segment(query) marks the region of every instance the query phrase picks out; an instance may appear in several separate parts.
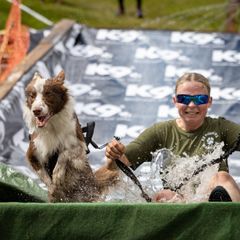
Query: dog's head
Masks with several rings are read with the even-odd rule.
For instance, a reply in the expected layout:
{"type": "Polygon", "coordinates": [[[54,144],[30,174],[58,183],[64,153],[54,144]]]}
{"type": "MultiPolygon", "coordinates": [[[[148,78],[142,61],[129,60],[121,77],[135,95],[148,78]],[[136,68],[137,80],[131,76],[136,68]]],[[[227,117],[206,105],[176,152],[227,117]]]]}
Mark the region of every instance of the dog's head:
{"type": "Polygon", "coordinates": [[[41,128],[45,127],[52,117],[56,114],[60,112],[68,101],[68,96],[67,89],[64,85],[64,80],[65,76],[62,70],[57,76],[49,79],[44,79],[39,73],[35,73],[35,74],[31,82],[27,86],[25,90],[26,99],[25,110],[25,119],[30,118],[31,125],[32,125],[36,128],[41,128]]]}

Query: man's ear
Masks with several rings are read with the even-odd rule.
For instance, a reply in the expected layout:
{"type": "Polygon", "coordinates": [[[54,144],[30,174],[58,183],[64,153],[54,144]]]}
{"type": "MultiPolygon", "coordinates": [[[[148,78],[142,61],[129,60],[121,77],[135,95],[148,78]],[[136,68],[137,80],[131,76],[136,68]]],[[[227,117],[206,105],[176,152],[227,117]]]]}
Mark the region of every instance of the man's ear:
{"type": "Polygon", "coordinates": [[[176,105],[177,101],[175,94],[172,98],[172,101],[174,105],[175,103],[176,105]]]}
{"type": "Polygon", "coordinates": [[[209,98],[208,107],[211,107],[212,106],[212,102],[213,100],[211,96],[209,98]]]}

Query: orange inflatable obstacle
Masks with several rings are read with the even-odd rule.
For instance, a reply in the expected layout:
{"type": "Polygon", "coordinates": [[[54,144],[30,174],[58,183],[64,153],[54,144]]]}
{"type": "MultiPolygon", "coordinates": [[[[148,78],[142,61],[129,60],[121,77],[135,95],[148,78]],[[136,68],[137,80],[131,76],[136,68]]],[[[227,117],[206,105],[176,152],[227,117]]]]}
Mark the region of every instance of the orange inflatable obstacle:
{"type": "Polygon", "coordinates": [[[29,33],[28,29],[21,24],[21,12],[20,8],[21,0],[13,0],[11,8],[5,29],[0,36],[0,82],[4,81],[13,69],[26,55],[29,47],[30,39],[29,33]]]}

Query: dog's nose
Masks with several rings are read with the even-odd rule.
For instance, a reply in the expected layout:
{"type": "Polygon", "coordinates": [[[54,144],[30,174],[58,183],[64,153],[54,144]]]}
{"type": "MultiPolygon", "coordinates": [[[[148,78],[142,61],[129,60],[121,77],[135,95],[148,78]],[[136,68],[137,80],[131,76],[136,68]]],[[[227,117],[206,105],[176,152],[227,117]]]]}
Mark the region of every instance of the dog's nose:
{"type": "Polygon", "coordinates": [[[37,108],[33,110],[33,112],[35,116],[39,116],[41,114],[42,110],[41,108],[37,108]]]}

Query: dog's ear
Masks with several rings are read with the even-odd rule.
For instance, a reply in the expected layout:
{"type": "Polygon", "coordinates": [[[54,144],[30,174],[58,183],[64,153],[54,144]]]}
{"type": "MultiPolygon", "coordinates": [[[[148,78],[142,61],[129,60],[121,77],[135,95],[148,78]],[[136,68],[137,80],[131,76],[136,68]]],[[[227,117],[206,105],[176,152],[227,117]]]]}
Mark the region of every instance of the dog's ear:
{"type": "Polygon", "coordinates": [[[37,81],[37,79],[42,78],[42,77],[39,72],[35,72],[32,78],[27,85],[25,89],[26,92],[28,88],[32,86],[35,81],[37,81]]]}
{"type": "Polygon", "coordinates": [[[64,83],[65,75],[64,71],[63,70],[59,72],[59,73],[55,78],[55,80],[61,83],[62,85],[64,83]]]}
{"type": "Polygon", "coordinates": [[[42,77],[39,72],[35,72],[34,77],[33,75],[33,80],[38,78],[42,78],[42,77]]]}

